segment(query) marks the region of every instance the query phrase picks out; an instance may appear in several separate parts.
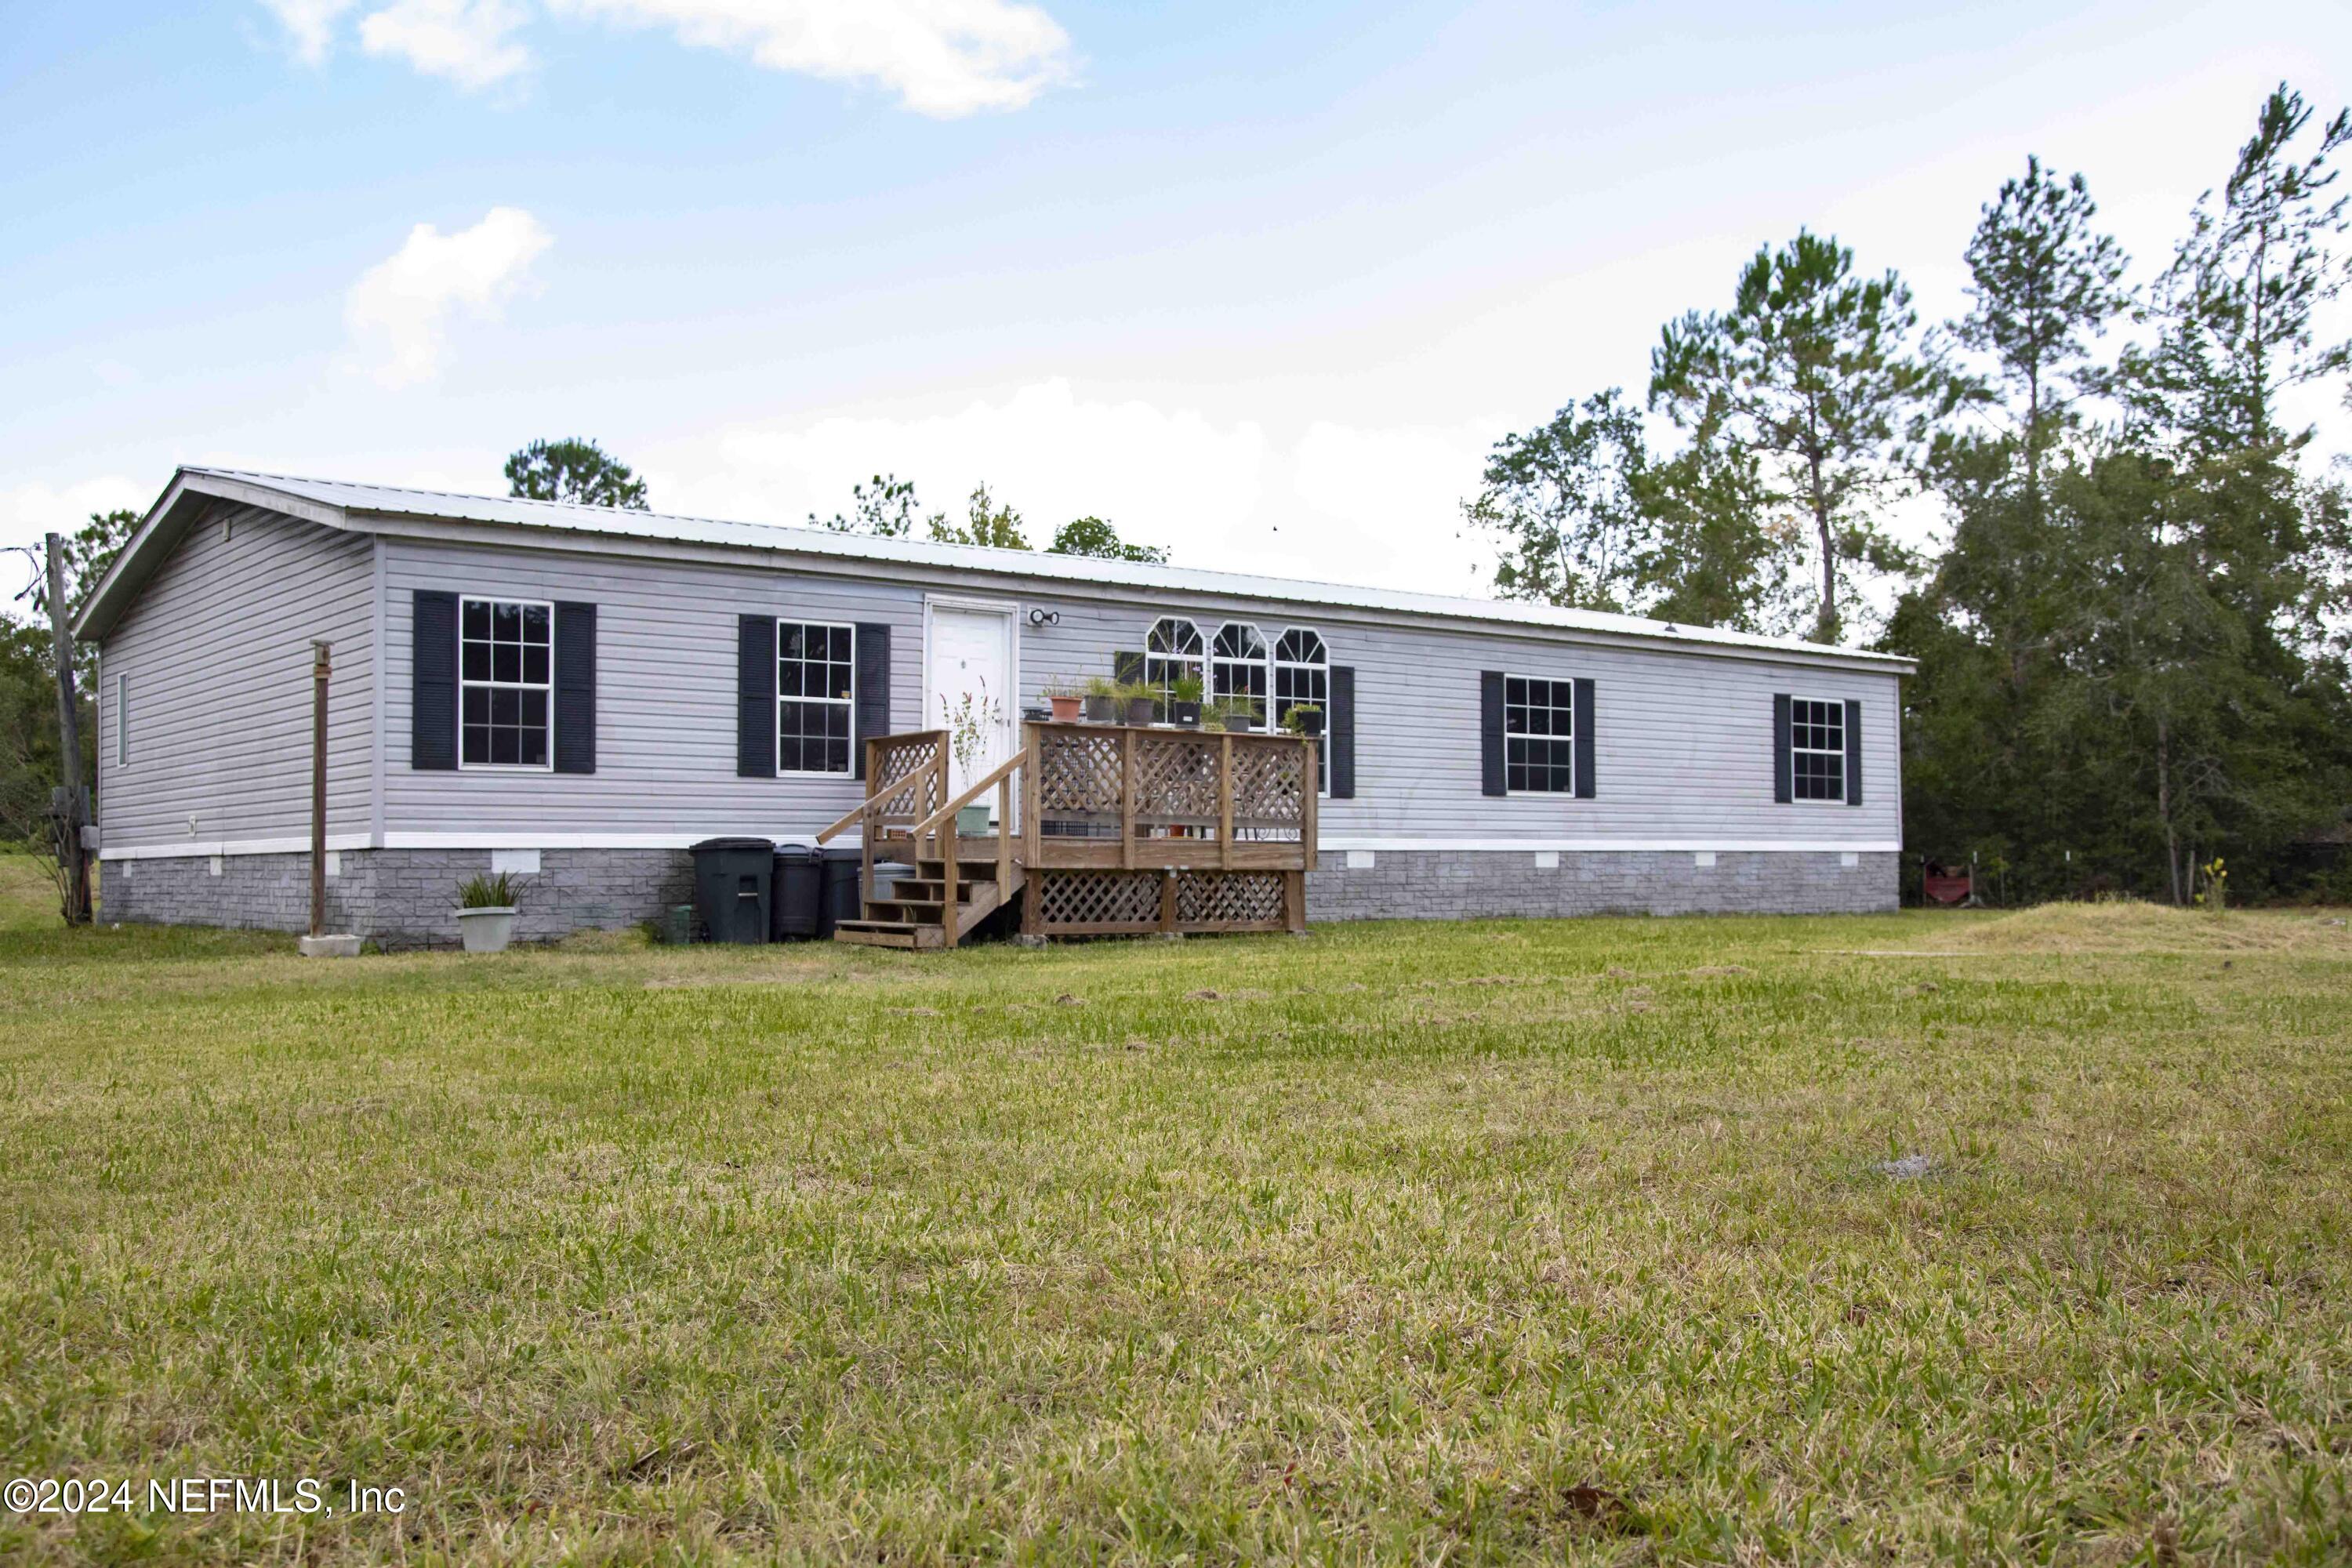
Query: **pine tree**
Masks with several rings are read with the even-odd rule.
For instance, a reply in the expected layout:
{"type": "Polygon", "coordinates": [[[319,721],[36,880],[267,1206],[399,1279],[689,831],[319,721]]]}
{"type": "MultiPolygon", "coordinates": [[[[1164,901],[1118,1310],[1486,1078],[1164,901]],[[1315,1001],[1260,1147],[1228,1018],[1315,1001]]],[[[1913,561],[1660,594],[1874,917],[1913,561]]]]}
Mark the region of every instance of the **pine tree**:
{"type": "Polygon", "coordinates": [[[1814,637],[1834,643],[1847,612],[1851,566],[1901,572],[1915,563],[1880,523],[1879,507],[1910,489],[1909,453],[1951,394],[1929,359],[1915,354],[1908,341],[1917,321],[1909,289],[1893,271],[1868,279],[1853,277],[1852,251],[1804,230],[1780,250],[1760,249],[1742,271],[1730,311],[1690,314],[1666,328],[1652,359],[1651,407],[1665,409],[1701,446],[1721,447],[1759,463],[1768,504],[1794,505],[1812,530],[1821,574],[1814,637]]]}
{"type": "Polygon", "coordinates": [[[2132,299],[2122,281],[2127,261],[2115,240],[2090,226],[2097,210],[2080,173],[2062,183],[2045,173],[2038,158],[2029,157],[2025,175],[2004,182],[1994,202],[1987,205],[1967,250],[1972,309],[1951,328],[1959,343],[1993,359],[2010,428],[2021,443],[2029,502],[2041,506],[2042,466],[2051,443],[2073,419],[2074,402],[2102,379],[2089,361],[2090,342],[2117,321],[2132,299]]]}

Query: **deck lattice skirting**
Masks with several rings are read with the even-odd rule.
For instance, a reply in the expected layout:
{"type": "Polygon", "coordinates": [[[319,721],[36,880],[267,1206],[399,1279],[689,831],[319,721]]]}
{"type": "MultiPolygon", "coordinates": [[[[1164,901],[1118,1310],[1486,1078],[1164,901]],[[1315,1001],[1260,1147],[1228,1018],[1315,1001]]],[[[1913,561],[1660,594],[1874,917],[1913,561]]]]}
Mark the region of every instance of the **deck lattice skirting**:
{"type": "Polygon", "coordinates": [[[1317,742],[1292,735],[1202,732],[1181,729],[1030,722],[1013,757],[950,799],[946,732],[915,731],[867,742],[868,799],[819,836],[821,840],[860,827],[869,869],[877,858],[912,862],[918,873],[867,901],[866,919],[844,926],[844,940],[884,945],[949,948],[992,912],[1018,900],[1024,934],[1063,936],[1304,930],[1307,873],[1317,867],[1317,742]],[[960,835],[951,821],[958,807],[986,803],[994,795],[994,830],[985,836],[960,835]]]}

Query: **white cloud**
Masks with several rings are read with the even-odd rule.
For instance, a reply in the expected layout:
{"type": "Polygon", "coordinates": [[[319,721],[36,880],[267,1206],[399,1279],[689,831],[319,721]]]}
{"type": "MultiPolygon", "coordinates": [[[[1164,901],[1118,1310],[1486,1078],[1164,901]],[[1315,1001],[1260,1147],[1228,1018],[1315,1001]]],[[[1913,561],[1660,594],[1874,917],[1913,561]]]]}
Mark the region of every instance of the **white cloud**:
{"type": "MultiPolygon", "coordinates": [[[[1025,107],[1045,89],[1071,79],[1075,68],[1069,37],[1041,6],[1020,0],[541,0],[548,13],[669,31],[683,44],[744,55],[763,68],[838,80],[876,82],[895,92],[905,108],[939,119],[1025,107]]],[[[369,54],[404,58],[416,68],[477,89],[509,79],[530,67],[531,53],[515,36],[531,16],[531,0],[391,0],[362,16],[357,30],[369,54]]],[[[359,0],[262,0],[286,28],[299,59],[316,66],[331,52],[341,19],[359,0]]]]}
{"type": "Polygon", "coordinates": [[[461,309],[476,319],[496,320],[507,300],[525,283],[530,265],[551,244],[551,237],[535,216],[517,207],[496,207],[473,227],[444,236],[432,224],[416,225],[398,252],[362,273],[347,294],[345,314],[347,330],[366,368],[383,386],[398,388],[437,374],[446,353],[446,329],[451,315],[461,309]]]}
{"type": "Polygon", "coordinates": [[[288,32],[295,55],[304,64],[315,66],[322,63],[331,50],[336,21],[355,5],[357,0],[262,0],[288,32]]]}
{"type": "Polygon", "coordinates": [[[761,66],[833,79],[877,81],[896,91],[906,108],[932,117],[951,118],[983,110],[1020,109],[1071,76],[1070,39],[1042,7],[1012,0],[548,0],[551,9],[646,26],[667,26],[687,44],[745,53],[761,66]]]}
{"type": "Polygon", "coordinates": [[[1133,541],[1178,543],[1255,502],[1265,450],[1265,434],[1252,422],[1221,428],[1192,410],[1167,410],[1145,402],[1082,399],[1067,380],[1056,378],[1015,389],[1005,396],[941,411],[875,410],[736,426],[647,453],[656,504],[664,510],[777,523],[800,523],[812,511],[826,516],[848,508],[852,485],[881,471],[914,481],[924,507],[961,518],[966,496],[981,481],[1024,513],[1033,542],[1043,543],[1062,522],[1087,513],[1108,517],[1133,541]]]}
{"type": "Polygon", "coordinates": [[[394,4],[363,17],[360,29],[362,44],[370,54],[402,57],[418,69],[450,79],[467,88],[483,88],[521,72],[531,63],[529,52],[510,37],[524,22],[523,9],[504,0],[395,0],[394,4]]]}
{"type": "Polygon", "coordinates": [[[1198,411],[1133,399],[1091,398],[1060,377],[952,407],[883,407],[742,425],[642,451],[656,506],[662,510],[788,525],[848,510],[852,485],[881,471],[914,481],[923,507],[961,518],[966,494],[979,481],[1023,513],[1030,542],[1041,547],[1062,522],[1084,514],[1105,516],[1130,542],[1170,545],[1179,565],[1458,594],[1479,592],[1483,546],[1461,538],[1456,500],[1474,487],[1493,420],[1457,427],[1369,428],[1317,421],[1292,442],[1276,439],[1255,420],[1221,424],[1198,411]]]}
{"type": "MultiPolygon", "coordinates": [[[[28,482],[0,490],[0,549],[20,545],[38,548],[45,533],[54,531],[70,535],[85,524],[92,514],[121,509],[143,510],[156,499],[161,481],[142,482],[115,474],[55,484],[28,482]]],[[[32,581],[33,565],[21,555],[0,556],[0,607],[28,614],[30,601],[14,602],[12,596],[32,581]]]]}

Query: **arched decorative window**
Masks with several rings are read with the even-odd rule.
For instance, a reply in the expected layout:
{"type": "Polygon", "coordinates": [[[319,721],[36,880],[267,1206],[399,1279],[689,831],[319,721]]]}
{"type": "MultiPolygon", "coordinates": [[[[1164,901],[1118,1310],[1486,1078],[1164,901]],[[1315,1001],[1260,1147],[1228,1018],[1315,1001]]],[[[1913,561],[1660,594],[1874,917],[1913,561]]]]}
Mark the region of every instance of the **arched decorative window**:
{"type": "Polygon", "coordinates": [[[1271,679],[1268,646],[1256,626],[1234,621],[1220,627],[1213,642],[1211,697],[1219,700],[1234,700],[1249,704],[1247,717],[1227,717],[1228,727],[1250,730],[1266,729],[1271,679]]]}
{"type": "Polygon", "coordinates": [[[1275,721],[1279,726],[1292,706],[1305,702],[1327,708],[1328,700],[1328,658],[1322,637],[1311,629],[1294,627],[1285,630],[1276,643],[1273,663],[1275,721]]]}
{"type": "MultiPolygon", "coordinates": [[[[1273,658],[1274,700],[1274,724],[1279,728],[1292,706],[1309,702],[1323,710],[1328,722],[1329,664],[1326,647],[1318,633],[1307,628],[1293,627],[1284,630],[1276,642],[1273,658]]],[[[1328,788],[1328,746],[1318,748],[1318,787],[1328,788]]]]}
{"type": "Polygon", "coordinates": [[[1144,682],[1157,688],[1163,706],[1171,699],[1175,682],[1188,676],[1205,682],[1204,642],[1199,627],[1192,620],[1166,616],[1154,622],[1146,638],[1144,668],[1144,682]]]}

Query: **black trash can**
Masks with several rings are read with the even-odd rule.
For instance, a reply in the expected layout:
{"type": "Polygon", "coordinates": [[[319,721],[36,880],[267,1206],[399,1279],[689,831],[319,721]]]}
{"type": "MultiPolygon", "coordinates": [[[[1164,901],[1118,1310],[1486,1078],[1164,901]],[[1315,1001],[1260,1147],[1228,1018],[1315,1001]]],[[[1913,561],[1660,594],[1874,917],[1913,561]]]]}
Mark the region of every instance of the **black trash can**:
{"type": "Polygon", "coordinates": [[[711,942],[758,945],[768,942],[775,848],[771,840],[752,837],[717,837],[694,844],[696,908],[711,942]]]}
{"type": "Polygon", "coordinates": [[[776,941],[814,939],[820,935],[823,881],[823,865],[817,850],[803,846],[781,845],[775,846],[772,903],[771,938],[776,941]]]}
{"type": "Polygon", "coordinates": [[[820,851],[822,878],[817,935],[824,939],[832,939],[837,921],[862,918],[863,889],[859,886],[863,858],[862,850],[850,847],[826,847],[820,851]]]}

